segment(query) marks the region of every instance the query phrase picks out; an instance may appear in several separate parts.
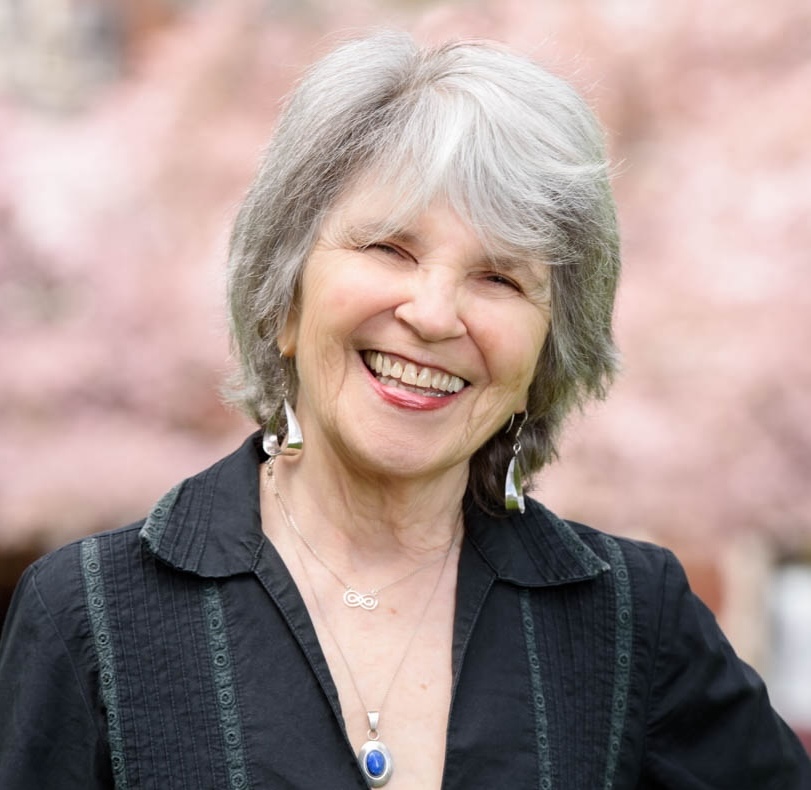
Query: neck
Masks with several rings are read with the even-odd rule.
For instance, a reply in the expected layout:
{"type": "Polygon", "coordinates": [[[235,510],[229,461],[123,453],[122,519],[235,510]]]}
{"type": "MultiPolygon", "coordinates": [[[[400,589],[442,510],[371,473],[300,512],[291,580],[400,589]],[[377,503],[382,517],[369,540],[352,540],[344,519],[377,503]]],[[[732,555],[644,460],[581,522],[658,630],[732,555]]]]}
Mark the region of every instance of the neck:
{"type": "MultiPolygon", "coordinates": [[[[423,560],[447,549],[461,522],[462,515],[461,504],[467,481],[467,468],[453,468],[437,478],[383,478],[348,469],[334,458],[322,459],[313,448],[308,448],[300,457],[277,457],[274,471],[278,487],[301,530],[319,545],[319,551],[352,557],[359,563],[407,557],[423,560]]],[[[263,486],[265,496],[273,497],[270,487],[263,486]]]]}

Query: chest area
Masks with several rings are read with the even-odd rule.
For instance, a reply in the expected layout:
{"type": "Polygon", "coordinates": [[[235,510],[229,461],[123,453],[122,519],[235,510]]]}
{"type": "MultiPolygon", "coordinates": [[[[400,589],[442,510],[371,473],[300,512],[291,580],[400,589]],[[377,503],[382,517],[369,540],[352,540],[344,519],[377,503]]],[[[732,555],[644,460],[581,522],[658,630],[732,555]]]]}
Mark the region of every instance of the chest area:
{"type": "MultiPolygon", "coordinates": [[[[400,590],[392,589],[381,594],[379,607],[372,611],[345,606],[337,593],[323,601],[330,587],[322,588],[320,599],[309,583],[299,586],[336,696],[341,721],[354,754],[364,754],[378,745],[387,762],[395,767],[387,786],[393,790],[424,790],[441,787],[453,680],[452,655],[456,566],[437,569],[436,579],[423,580],[418,575],[400,590]]],[[[334,693],[328,682],[324,689],[329,697],[334,693]]],[[[308,637],[306,629],[297,635],[305,642],[308,637]]]]}
{"type": "Polygon", "coordinates": [[[283,591],[271,597],[254,577],[188,584],[155,579],[160,606],[140,607],[135,601],[109,618],[116,694],[103,700],[116,724],[113,733],[130,775],[146,786],[159,776],[194,776],[217,787],[312,786],[366,787],[354,757],[368,733],[367,709],[380,708],[379,739],[389,747],[398,771],[389,788],[574,787],[620,787],[622,765],[639,746],[628,733],[628,721],[639,715],[629,691],[631,676],[626,662],[633,628],[625,627],[621,596],[591,596],[585,588],[549,593],[496,584],[480,596],[461,596],[449,616],[427,616],[408,647],[390,631],[380,640],[350,640],[340,648],[352,656],[351,672],[337,648],[283,591]]]}
{"type": "Polygon", "coordinates": [[[633,776],[642,748],[638,734],[630,724],[644,718],[639,700],[632,701],[631,686],[632,616],[620,603],[620,596],[594,596],[587,586],[574,586],[567,589],[539,590],[495,587],[481,610],[460,664],[448,736],[447,765],[459,768],[460,783],[454,787],[522,786],[529,778],[535,787],[635,787],[633,776]],[[473,738],[478,743],[475,763],[467,764],[459,744],[469,744],[473,738]]]}

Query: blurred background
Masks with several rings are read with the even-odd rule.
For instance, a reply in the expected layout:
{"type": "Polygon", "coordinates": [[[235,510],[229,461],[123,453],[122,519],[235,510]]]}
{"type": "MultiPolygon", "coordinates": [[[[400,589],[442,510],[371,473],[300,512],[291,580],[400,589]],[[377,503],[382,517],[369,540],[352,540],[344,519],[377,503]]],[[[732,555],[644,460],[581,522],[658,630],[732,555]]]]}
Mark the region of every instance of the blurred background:
{"type": "Polygon", "coordinates": [[[811,746],[811,74],[811,4],[804,0],[481,0],[468,2],[311,0],[0,0],[0,620],[21,570],[38,555],[70,539],[135,520],[169,487],[233,449],[254,426],[221,406],[217,388],[229,364],[223,305],[223,262],[230,223],[273,125],[280,99],[307,65],[341,39],[381,25],[407,28],[425,42],[465,36],[497,38],[538,59],[583,92],[605,124],[614,161],[626,269],[616,319],[625,368],[610,400],[571,420],[558,463],[540,476],[533,494],[565,517],[672,547],[684,562],[694,588],[714,610],[738,652],[767,677],[777,707],[811,746]]]}

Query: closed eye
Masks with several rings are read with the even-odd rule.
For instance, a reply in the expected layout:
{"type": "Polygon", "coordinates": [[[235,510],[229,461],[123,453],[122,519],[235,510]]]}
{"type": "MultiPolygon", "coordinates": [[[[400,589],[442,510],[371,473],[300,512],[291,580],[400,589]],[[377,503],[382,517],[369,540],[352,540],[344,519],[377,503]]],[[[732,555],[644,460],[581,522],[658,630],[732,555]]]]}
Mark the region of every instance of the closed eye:
{"type": "Polygon", "coordinates": [[[413,261],[414,257],[401,247],[387,242],[374,242],[364,245],[361,249],[365,251],[372,251],[380,253],[385,256],[405,261],[413,261]]]}
{"type": "Polygon", "coordinates": [[[364,249],[368,250],[372,249],[379,250],[388,254],[399,255],[405,254],[398,248],[390,244],[382,243],[372,243],[365,246],[364,249]]]}
{"type": "Polygon", "coordinates": [[[507,288],[511,288],[519,292],[523,290],[519,284],[514,280],[498,272],[492,272],[485,274],[484,279],[488,282],[492,283],[496,285],[503,286],[507,288]]]}

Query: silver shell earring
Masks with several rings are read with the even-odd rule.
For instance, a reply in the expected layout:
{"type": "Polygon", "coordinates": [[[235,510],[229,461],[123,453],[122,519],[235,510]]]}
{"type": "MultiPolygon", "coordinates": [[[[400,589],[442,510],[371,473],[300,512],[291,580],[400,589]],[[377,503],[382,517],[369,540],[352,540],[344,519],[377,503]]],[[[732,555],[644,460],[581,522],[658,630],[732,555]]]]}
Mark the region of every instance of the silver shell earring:
{"type": "MultiPolygon", "coordinates": [[[[522,515],[525,511],[525,501],[523,493],[523,476],[519,456],[521,450],[520,435],[529,415],[524,411],[522,422],[517,426],[513,448],[513,455],[508,467],[505,484],[505,507],[508,512],[518,510],[522,515]]],[[[511,431],[516,415],[514,413],[506,430],[507,434],[511,431]]]]}
{"type": "Polygon", "coordinates": [[[279,441],[279,419],[273,420],[272,427],[268,426],[263,436],[263,448],[269,457],[274,458],[281,454],[295,454],[303,449],[303,436],[300,425],[288,398],[287,378],[283,368],[282,374],[284,378],[283,393],[283,398],[282,402],[285,415],[286,429],[283,435],[283,440],[279,441]]]}

